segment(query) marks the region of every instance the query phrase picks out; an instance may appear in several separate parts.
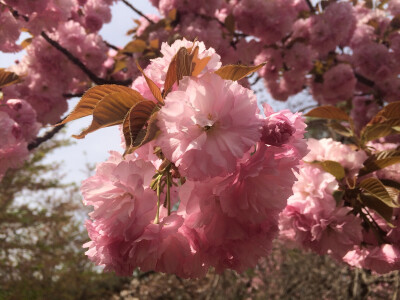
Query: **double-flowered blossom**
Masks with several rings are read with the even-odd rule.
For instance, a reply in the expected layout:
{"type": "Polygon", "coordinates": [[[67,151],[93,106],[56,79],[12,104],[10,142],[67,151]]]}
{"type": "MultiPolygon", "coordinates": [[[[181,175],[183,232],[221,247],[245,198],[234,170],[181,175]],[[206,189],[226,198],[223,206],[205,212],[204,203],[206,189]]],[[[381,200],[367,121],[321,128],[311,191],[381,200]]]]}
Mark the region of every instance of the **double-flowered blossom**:
{"type": "MultiPolygon", "coordinates": [[[[211,266],[220,272],[228,268],[241,272],[256,265],[259,259],[269,253],[274,238],[277,234],[279,214],[285,206],[295,179],[293,169],[297,168],[300,160],[308,151],[303,137],[305,128],[301,115],[285,111],[275,113],[265,104],[263,115],[259,113],[255,94],[234,81],[224,79],[214,73],[220,66],[219,57],[213,49],[206,49],[202,42],[179,41],[170,46],[163,44],[162,49],[164,57],[155,59],[143,72],[161,87],[165,82],[168,65],[182,46],[190,49],[199,46],[198,54],[199,58],[210,57],[207,66],[196,76],[185,76],[172,86],[157,114],[157,124],[160,130],[156,138],[124,158],[114,151],[109,160],[98,165],[96,174],[83,183],[82,190],[85,204],[94,208],[86,224],[91,240],[84,246],[89,248],[87,254],[94,262],[121,275],[130,275],[135,268],[171,273],[187,278],[203,277],[211,266]],[[157,180],[167,174],[165,185],[157,185],[157,180]]],[[[131,86],[147,98],[152,100],[152,94],[143,78],[139,77],[131,86]]]]}
{"type": "MultiPolygon", "coordinates": [[[[357,151],[348,146],[329,139],[315,140],[311,138],[308,142],[310,153],[306,156],[296,176],[298,180],[293,187],[293,194],[288,200],[287,206],[281,214],[280,225],[282,238],[292,241],[296,244],[319,254],[328,254],[340,261],[344,261],[352,266],[370,269],[378,273],[385,273],[400,268],[400,235],[398,227],[399,208],[394,208],[391,226],[377,213],[369,208],[364,208],[367,212],[366,217],[354,213],[354,207],[343,201],[335,199],[335,194],[344,181],[352,180],[362,167],[368,155],[362,150],[357,151]],[[317,164],[311,162],[335,161],[341,164],[346,171],[346,177],[340,181],[317,164]],[[373,222],[383,234],[382,238],[377,235],[373,228],[367,225],[366,221],[373,222]]],[[[371,174],[373,178],[386,179],[399,181],[399,164],[395,164],[371,174]]],[[[392,150],[396,148],[395,144],[386,144],[370,143],[369,147],[375,153],[385,150],[392,150]]]]}
{"type": "Polygon", "coordinates": [[[18,99],[11,99],[5,102],[0,101],[0,182],[7,170],[21,167],[29,154],[27,147],[28,143],[34,138],[35,138],[40,128],[40,124],[36,122],[36,113],[26,101],[18,99]]]}
{"type": "Polygon", "coordinates": [[[192,179],[203,179],[227,174],[233,172],[236,167],[236,160],[242,156],[251,146],[256,144],[260,137],[260,123],[255,113],[257,109],[257,101],[252,91],[244,88],[236,82],[227,81],[214,74],[208,74],[197,80],[189,78],[181,82],[178,90],[169,94],[166,99],[166,104],[159,114],[159,125],[163,133],[158,140],[165,156],[180,169],[182,175],[192,179]]]}

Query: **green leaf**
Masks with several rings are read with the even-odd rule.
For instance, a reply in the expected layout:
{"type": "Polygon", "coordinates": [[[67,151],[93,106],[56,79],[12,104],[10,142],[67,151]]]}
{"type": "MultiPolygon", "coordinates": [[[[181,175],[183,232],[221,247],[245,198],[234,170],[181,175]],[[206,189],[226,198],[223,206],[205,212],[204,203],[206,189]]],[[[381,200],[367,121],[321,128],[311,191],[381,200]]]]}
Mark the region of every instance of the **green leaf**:
{"type": "Polygon", "coordinates": [[[363,189],[363,190],[368,193],[363,193],[376,198],[383,203],[388,206],[394,208],[399,207],[399,206],[390,196],[388,192],[383,184],[379,179],[375,178],[367,178],[360,182],[359,187],[363,189]]]}
{"type": "Polygon", "coordinates": [[[361,202],[367,207],[373,210],[378,213],[381,217],[385,219],[385,220],[388,224],[393,226],[392,223],[393,208],[388,206],[383,202],[379,199],[373,196],[364,194],[360,194],[361,202]]]}
{"type": "Polygon", "coordinates": [[[367,174],[384,168],[397,163],[400,163],[400,151],[398,150],[385,150],[387,151],[382,151],[375,154],[369,157],[364,163],[364,167],[360,170],[359,175],[360,176],[366,175],[367,174]]]}
{"type": "Polygon", "coordinates": [[[234,65],[229,65],[223,66],[215,72],[218,75],[223,79],[235,81],[237,81],[262,68],[266,63],[263,63],[256,66],[234,65]]]}
{"type": "Polygon", "coordinates": [[[340,180],[344,178],[345,176],[345,170],[341,164],[335,161],[327,160],[325,161],[316,161],[312,162],[312,164],[316,164],[320,166],[321,166],[324,171],[329,173],[333,175],[337,180],[340,180]]]}
{"type": "Polygon", "coordinates": [[[331,119],[345,121],[349,121],[349,117],[345,112],[338,108],[334,106],[328,105],[324,106],[321,106],[313,109],[306,114],[304,115],[307,117],[311,117],[327,119],[331,119]]]}

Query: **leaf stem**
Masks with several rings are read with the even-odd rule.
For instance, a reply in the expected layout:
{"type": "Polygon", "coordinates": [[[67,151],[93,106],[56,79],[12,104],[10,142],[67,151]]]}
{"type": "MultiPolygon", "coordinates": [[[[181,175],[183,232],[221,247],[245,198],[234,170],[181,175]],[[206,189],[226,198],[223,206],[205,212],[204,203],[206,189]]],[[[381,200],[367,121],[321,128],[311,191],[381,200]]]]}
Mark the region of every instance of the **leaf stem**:
{"type": "Polygon", "coordinates": [[[171,213],[171,205],[170,192],[170,188],[172,180],[170,171],[168,168],[167,179],[166,177],[167,183],[167,196],[166,194],[167,199],[167,203],[168,217],[171,213]]]}

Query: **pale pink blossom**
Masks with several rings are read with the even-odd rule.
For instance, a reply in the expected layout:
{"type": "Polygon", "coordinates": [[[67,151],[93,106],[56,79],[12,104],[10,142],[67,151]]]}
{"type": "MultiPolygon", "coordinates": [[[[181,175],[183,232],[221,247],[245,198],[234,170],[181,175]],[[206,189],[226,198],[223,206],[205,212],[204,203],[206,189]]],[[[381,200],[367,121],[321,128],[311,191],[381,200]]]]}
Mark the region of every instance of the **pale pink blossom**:
{"type": "Polygon", "coordinates": [[[198,79],[187,78],[181,82],[178,90],[169,94],[165,100],[166,104],[158,114],[159,123],[162,133],[159,138],[159,144],[167,158],[174,162],[184,176],[195,179],[201,179],[223,175],[235,170],[237,158],[241,158],[246,151],[257,142],[260,136],[259,128],[260,124],[256,115],[257,103],[253,92],[244,88],[235,82],[225,81],[217,75],[210,74],[198,79]]]}
{"type": "Polygon", "coordinates": [[[0,111],[0,182],[8,169],[14,169],[22,167],[23,163],[27,158],[29,153],[27,147],[27,143],[22,137],[21,128],[6,112],[0,111]]]}
{"type": "MultiPolygon", "coordinates": [[[[151,163],[136,159],[134,155],[128,155],[124,161],[119,153],[112,152],[110,159],[106,162],[98,165],[96,174],[83,182],[82,189],[85,204],[93,206],[94,210],[89,214],[90,219],[85,223],[91,240],[83,246],[89,248],[86,253],[96,264],[105,266],[105,270],[114,271],[120,275],[130,276],[134,269],[138,267],[143,271],[152,270],[176,274],[182,277],[196,277],[204,275],[205,270],[201,264],[195,267],[196,252],[190,244],[191,229],[182,227],[184,219],[173,211],[168,217],[162,206],[158,225],[153,223],[156,212],[157,197],[155,192],[148,187],[156,170],[151,163]],[[193,268],[187,267],[193,264],[193,268]]],[[[176,194],[172,199],[177,200],[176,194]]]]}
{"type": "Polygon", "coordinates": [[[19,21],[14,18],[11,13],[8,9],[2,7],[0,10],[0,28],[3,28],[0,32],[0,51],[7,52],[18,52],[22,48],[16,43],[20,35],[20,29],[21,25],[19,21]]]}
{"type": "Polygon", "coordinates": [[[311,17],[310,32],[310,43],[314,49],[318,51],[321,56],[325,56],[330,51],[335,51],[336,46],[344,46],[348,44],[356,27],[356,20],[353,12],[353,8],[351,4],[347,2],[332,2],[326,9],[323,14],[314,15],[311,17]]]}
{"type": "Polygon", "coordinates": [[[357,81],[351,66],[347,64],[338,64],[326,72],[323,76],[323,82],[321,83],[313,82],[312,89],[313,97],[319,102],[323,104],[334,104],[341,101],[345,101],[352,98],[354,94],[357,81]]]}
{"type": "Polygon", "coordinates": [[[18,99],[10,99],[5,102],[4,106],[0,103],[0,111],[6,112],[18,125],[20,129],[22,137],[28,142],[34,139],[39,131],[41,123],[36,122],[36,112],[32,108],[26,101],[18,99]]]}

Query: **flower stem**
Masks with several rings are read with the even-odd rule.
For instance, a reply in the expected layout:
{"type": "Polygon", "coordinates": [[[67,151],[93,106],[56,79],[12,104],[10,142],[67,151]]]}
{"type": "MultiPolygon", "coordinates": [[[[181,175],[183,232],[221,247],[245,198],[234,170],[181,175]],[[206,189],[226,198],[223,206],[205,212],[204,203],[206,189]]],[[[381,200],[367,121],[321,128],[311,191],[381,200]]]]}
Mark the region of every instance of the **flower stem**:
{"type": "Polygon", "coordinates": [[[158,180],[157,185],[157,208],[155,220],[154,219],[154,224],[159,224],[159,216],[160,200],[160,180],[158,180]]]}
{"type": "Polygon", "coordinates": [[[172,180],[170,172],[168,170],[166,181],[167,179],[167,196],[166,194],[167,200],[167,204],[168,216],[170,215],[171,211],[171,207],[170,192],[170,188],[172,180]]]}

